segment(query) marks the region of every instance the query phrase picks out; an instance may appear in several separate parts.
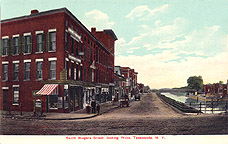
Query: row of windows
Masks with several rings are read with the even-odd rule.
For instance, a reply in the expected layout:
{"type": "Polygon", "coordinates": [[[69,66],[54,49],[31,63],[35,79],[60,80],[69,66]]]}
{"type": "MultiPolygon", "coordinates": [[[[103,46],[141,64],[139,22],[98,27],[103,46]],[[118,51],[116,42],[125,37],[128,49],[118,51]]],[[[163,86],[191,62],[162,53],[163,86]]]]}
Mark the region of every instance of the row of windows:
{"type": "MultiPolygon", "coordinates": [[[[41,61],[37,61],[36,64],[36,79],[38,80],[42,80],[43,78],[43,62],[41,61]]],[[[56,79],[56,61],[49,61],[49,79],[56,79]]],[[[31,62],[25,62],[24,65],[24,80],[28,81],[29,80],[31,79],[30,74],[31,76],[30,72],[30,68],[31,62]]],[[[15,81],[19,81],[19,63],[13,63],[13,80],[15,81]]],[[[8,70],[9,72],[8,64],[3,64],[2,66],[3,76],[2,80],[5,81],[9,80],[8,79],[8,70]]]]}
{"type": "MultiPolygon", "coordinates": [[[[85,60],[92,63],[95,60],[97,60],[95,61],[104,65],[112,65],[108,56],[105,52],[100,50],[100,49],[95,50],[96,46],[89,38],[87,39],[85,35],[84,38],[84,60],[85,60]],[[88,43],[87,47],[86,45],[86,40],[88,43]],[[94,47],[94,51],[93,49],[94,47]],[[95,52],[96,50],[96,54],[95,52]]],[[[71,46],[71,52],[72,54],[76,53],[76,56],[79,56],[79,48],[80,46],[80,51],[83,52],[83,46],[82,42],[80,45],[76,40],[76,52],[74,52],[74,40],[71,36],[71,40],[69,40],[69,34],[66,30],[65,35],[65,50],[68,51],[69,51],[69,43],[71,46]]],[[[67,20],[66,23],[66,28],[67,28],[69,24],[67,20]]],[[[74,26],[72,25],[71,24],[71,29],[74,30],[74,26]]],[[[79,29],[75,29],[76,33],[79,33],[78,30],[79,29]]],[[[81,32],[80,34],[81,38],[83,37],[81,32]]]]}
{"type": "MultiPolygon", "coordinates": [[[[12,39],[10,39],[7,37],[3,38],[1,41],[1,49],[0,53],[2,56],[6,56],[10,54],[13,55],[17,55],[21,53],[26,54],[31,54],[32,52],[32,45],[33,47],[32,41],[32,37],[31,33],[27,33],[29,34],[24,34],[24,36],[15,35],[12,39]]],[[[56,50],[56,32],[48,32],[46,37],[47,39],[47,51],[50,52],[55,52],[56,50]]],[[[43,32],[41,33],[37,33],[36,36],[36,53],[40,53],[44,51],[44,34],[43,32]]]]}

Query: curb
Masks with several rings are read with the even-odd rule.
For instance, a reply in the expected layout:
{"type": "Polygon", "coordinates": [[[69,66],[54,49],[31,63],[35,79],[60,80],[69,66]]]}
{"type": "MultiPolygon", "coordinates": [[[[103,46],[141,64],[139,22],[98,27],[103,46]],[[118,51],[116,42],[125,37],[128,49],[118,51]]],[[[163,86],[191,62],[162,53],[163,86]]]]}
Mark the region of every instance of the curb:
{"type": "Polygon", "coordinates": [[[114,107],[109,109],[99,114],[96,114],[92,116],[83,117],[73,118],[55,118],[57,119],[51,118],[42,118],[40,119],[47,120],[73,120],[86,119],[93,118],[97,116],[99,116],[103,114],[107,113],[119,107],[120,106],[116,106],[114,107]]]}
{"type": "Polygon", "coordinates": [[[115,109],[119,108],[119,106],[115,106],[111,108],[110,108],[99,114],[97,114],[90,116],[83,117],[67,118],[53,118],[37,117],[26,117],[20,116],[8,115],[5,117],[9,118],[20,119],[35,120],[75,120],[86,119],[93,118],[97,116],[99,116],[103,114],[107,113],[115,109]]]}

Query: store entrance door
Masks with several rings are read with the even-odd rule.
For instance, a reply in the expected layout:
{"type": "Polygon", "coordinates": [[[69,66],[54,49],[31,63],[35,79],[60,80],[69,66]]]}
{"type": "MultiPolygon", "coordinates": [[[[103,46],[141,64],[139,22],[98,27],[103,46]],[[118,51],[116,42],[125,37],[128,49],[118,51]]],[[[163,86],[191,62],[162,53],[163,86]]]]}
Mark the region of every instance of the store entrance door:
{"type": "Polygon", "coordinates": [[[8,89],[3,89],[3,110],[6,111],[8,110],[8,89]]]}

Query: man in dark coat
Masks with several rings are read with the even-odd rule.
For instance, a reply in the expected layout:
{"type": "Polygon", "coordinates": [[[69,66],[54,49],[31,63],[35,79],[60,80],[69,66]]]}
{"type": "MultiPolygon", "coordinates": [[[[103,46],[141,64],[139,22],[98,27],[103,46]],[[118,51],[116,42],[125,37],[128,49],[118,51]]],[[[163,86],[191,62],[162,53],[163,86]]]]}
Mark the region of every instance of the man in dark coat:
{"type": "Polygon", "coordinates": [[[91,103],[92,111],[92,113],[95,113],[96,112],[95,108],[96,110],[96,103],[94,99],[93,99],[91,103]]]}
{"type": "Polygon", "coordinates": [[[98,102],[97,104],[97,109],[98,115],[100,112],[100,106],[98,102]]]}

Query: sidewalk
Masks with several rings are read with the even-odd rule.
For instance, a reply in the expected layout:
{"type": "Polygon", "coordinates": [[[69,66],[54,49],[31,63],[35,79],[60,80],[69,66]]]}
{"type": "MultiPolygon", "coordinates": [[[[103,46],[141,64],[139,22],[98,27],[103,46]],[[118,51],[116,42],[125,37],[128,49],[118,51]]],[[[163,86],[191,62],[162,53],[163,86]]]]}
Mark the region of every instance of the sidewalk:
{"type": "Polygon", "coordinates": [[[9,111],[0,111],[1,118],[2,117],[16,119],[32,119],[49,120],[69,120],[86,119],[96,117],[96,116],[101,115],[115,109],[119,107],[119,102],[114,103],[114,104],[111,102],[108,102],[100,104],[100,114],[87,114],[85,109],[79,110],[75,112],[69,113],[43,113],[44,116],[40,117],[34,117],[32,112],[22,112],[22,116],[19,111],[12,111],[10,116],[9,111]]]}

